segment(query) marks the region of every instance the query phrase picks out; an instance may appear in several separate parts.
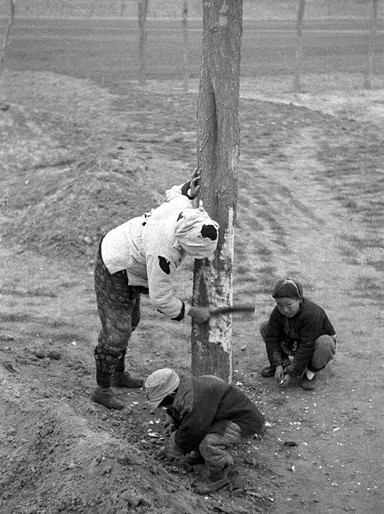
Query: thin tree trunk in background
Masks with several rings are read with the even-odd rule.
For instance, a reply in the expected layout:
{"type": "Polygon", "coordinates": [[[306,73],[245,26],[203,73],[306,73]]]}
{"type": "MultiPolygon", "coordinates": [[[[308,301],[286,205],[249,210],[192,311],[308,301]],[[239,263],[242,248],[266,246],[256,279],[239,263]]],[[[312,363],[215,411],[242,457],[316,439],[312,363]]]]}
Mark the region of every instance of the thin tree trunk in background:
{"type": "Polygon", "coordinates": [[[303,43],[302,39],[303,31],[303,22],[305,7],[305,0],[299,0],[299,5],[296,26],[296,35],[297,33],[296,41],[295,64],[295,69],[294,82],[293,89],[294,93],[299,93],[301,89],[301,74],[302,70],[303,50],[303,43]]]}
{"type": "MultiPolygon", "coordinates": [[[[194,305],[219,307],[231,305],[233,297],[234,226],[237,202],[237,172],[240,143],[240,136],[238,116],[243,2],[239,0],[204,0],[203,5],[203,42],[198,103],[198,166],[201,172],[201,197],[204,206],[209,213],[220,225],[218,246],[212,261],[205,259],[195,261],[193,295],[194,305]]],[[[205,324],[192,323],[192,375],[214,374],[228,382],[232,381],[233,366],[232,359],[232,318],[229,314],[212,318],[205,324]]]]}
{"type": "Polygon", "coordinates": [[[15,7],[14,0],[10,0],[9,5],[10,3],[10,15],[8,21],[3,39],[2,50],[1,48],[0,59],[0,73],[1,75],[4,65],[4,61],[6,49],[9,41],[9,36],[15,14],[15,7]]]}
{"type": "Polygon", "coordinates": [[[96,7],[98,0],[94,0],[91,5],[89,15],[91,18],[94,17],[96,11],[96,7]]]}
{"type": "Polygon", "coordinates": [[[120,17],[122,18],[124,17],[127,5],[126,4],[126,0],[121,0],[120,7],[120,17]]]}
{"type": "Polygon", "coordinates": [[[332,3],[333,0],[325,0],[326,6],[326,10],[327,16],[331,16],[332,15],[332,11],[331,7],[332,3]]]}
{"type": "Polygon", "coordinates": [[[365,75],[364,80],[364,85],[365,89],[372,89],[373,71],[374,64],[375,46],[377,27],[378,5],[378,0],[371,0],[370,30],[369,39],[368,50],[367,63],[365,75]]]}
{"type": "Polygon", "coordinates": [[[148,6],[149,0],[138,0],[138,22],[140,31],[139,36],[139,83],[142,87],[146,82],[146,59],[147,37],[147,20],[148,6]]]}
{"type": "Polygon", "coordinates": [[[189,87],[189,51],[188,28],[188,7],[187,0],[183,0],[182,16],[183,38],[183,55],[184,87],[184,91],[188,93],[189,87]]]}

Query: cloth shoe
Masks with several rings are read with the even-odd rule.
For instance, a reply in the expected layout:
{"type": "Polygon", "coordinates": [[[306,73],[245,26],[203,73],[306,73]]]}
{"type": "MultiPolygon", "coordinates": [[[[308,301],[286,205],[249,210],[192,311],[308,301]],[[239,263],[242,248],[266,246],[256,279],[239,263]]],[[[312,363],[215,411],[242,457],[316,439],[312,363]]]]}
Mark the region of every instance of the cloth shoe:
{"type": "Polygon", "coordinates": [[[141,388],[144,382],[143,379],[137,378],[132,377],[128,372],[117,372],[115,371],[112,376],[111,385],[115,387],[136,388],[141,388]]]}
{"type": "Polygon", "coordinates": [[[109,388],[102,388],[98,386],[94,391],[91,396],[92,401],[99,404],[104,406],[109,409],[122,410],[125,405],[118,401],[115,397],[112,390],[109,388]]]}
{"type": "Polygon", "coordinates": [[[301,384],[302,389],[312,391],[316,389],[317,385],[317,379],[316,374],[310,381],[306,375],[304,375],[302,379],[301,384]]]}
{"type": "Polygon", "coordinates": [[[219,490],[226,486],[229,482],[228,475],[228,466],[219,471],[211,471],[208,478],[205,482],[201,482],[196,485],[195,491],[200,494],[208,494],[219,490]]]}
{"type": "Polygon", "coordinates": [[[268,366],[268,367],[263,368],[260,373],[261,373],[261,376],[265,378],[274,377],[276,369],[276,368],[272,366],[268,366]]]}

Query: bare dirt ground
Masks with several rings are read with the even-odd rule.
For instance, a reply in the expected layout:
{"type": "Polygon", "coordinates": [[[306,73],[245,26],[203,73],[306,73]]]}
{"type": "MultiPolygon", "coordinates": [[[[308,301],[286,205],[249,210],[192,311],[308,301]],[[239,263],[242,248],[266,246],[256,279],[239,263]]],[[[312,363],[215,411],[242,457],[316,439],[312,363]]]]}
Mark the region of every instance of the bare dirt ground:
{"type": "MultiPolygon", "coordinates": [[[[384,509],[383,437],[382,403],[383,387],[383,272],[384,266],[383,211],[384,158],[382,78],[373,92],[362,92],[356,76],[312,76],[306,78],[306,93],[294,97],[286,80],[264,79],[257,83],[243,81],[241,108],[242,152],[239,169],[239,192],[234,299],[257,303],[255,319],[234,317],[233,338],[235,369],[234,382],[252,397],[267,418],[266,434],[260,439],[253,439],[238,449],[231,487],[205,498],[193,493],[193,482],[202,470],[186,468],[181,462],[158,460],[155,452],[164,445],[161,414],[148,411],[143,391],[117,391],[126,408],[113,413],[89,401],[94,384],[93,348],[99,331],[92,281],[92,262],[100,235],[108,229],[160,202],[164,188],[183,181],[193,169],[195,160],[195,91],[184,95],[181,85],[151,83],[143,90],[127,84],[126,94],[114,95],[89,82],[47,73],[6,72],[0,80],[1,225],[0,426],[0,511],[5,514],[107,513],[140,512],[167,514],[224,512],[229,513],[381,513],[384,509]],[[267,363],[257,328],[274,306],[269,291],[281,274],[292,275],[303,283],[305,294],[325,307],[339,335],[336,359],[319,375],[319,390],[307,393],[294,384],[280,391],[273,380],[260,378],[259,369],[267,363]]],[[[189,325],[166,321],[144,300],[142,322],[131,342],[128,359],[131,370],[145,377],[157,368],[171,365],[181,373],[189,372],[189,325]]],[[[192,268],[189,262],[175,286],[181,296],[190,294],[192,268]]]]}

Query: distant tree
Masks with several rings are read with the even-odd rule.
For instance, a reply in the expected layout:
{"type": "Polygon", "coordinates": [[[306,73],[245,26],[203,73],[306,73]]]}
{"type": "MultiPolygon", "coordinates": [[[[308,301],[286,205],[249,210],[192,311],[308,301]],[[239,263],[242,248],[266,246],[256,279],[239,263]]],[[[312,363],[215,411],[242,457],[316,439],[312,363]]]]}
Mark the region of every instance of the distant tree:
{"type": "Polygon", "coordinates": [[[182,16],[183,38],[183,58],[184,84],[184,88],[185,92],[188,92],[189,86],[189,51],[188,28],[188,4],[187,0],[183,0],[182,11],[182,16]]]}
{"type": "Polygon", "coordinates": [[[303,23],[305,7],[305,0],[298,0],[299,2],[297,18],[296,23],[296,40],[295,63],[295,69],[293,89],[294,93],[299,93],[301,89],[301,78],[303,55],[303,37],[302,39],[303,31],[303,23]]]}
{"type": "Polygon", "coordinates": [[[147,38],[147,20],[148,8],[149,0],[138,0],[138,22],[140,31],[139,36],[139,83],[142,87],[146,82],[146,60],[147,38]]]}
{"type": "Polygon", "coordinates": [[[65,7],[65,1],[63,0],[59,0],[59,12],[58,16],[60,17],[64,15],[65,7]]]}
{"type": "Polygon", "coordinates": [[[120,17],[122,18],[124,17],[127,5],[126,4],[126,0],[121,0],[120,5],[120,17]]]}
{"type": "MultiPolygon", "coordinates": [[[[220,224],[218,247],[213,260],[195,260],[193,294],[193,304],[204,306],[220,306],[232,304],[233,293],[234,224],[236,216],[237,198],[237,169],[239,156],[240,134],[238,117],[243,0],[203,0],[203,40],[198,103],[198,139],[197,143],[198,167],[201,171],[201,197],[204,206],[212,217],[220,224]]],[[[201,325],[192,323],[192,373],[196,376],[204,374],[214,374],[231,383],[233,370],[232,355],[232,319],[230,315],[223,315],[212,319],[201,325]]]]}
{"type": "Polygon", "coordinates": [[[369,39],[368,49],[367,62],[364,79],[364,85],[365,89],[372,89],[373,72],[374,64],[375,46],[377,30],[377,26],[378,8],[379,0],[371,0],[370,30],[369,39]]]}
{"type": "Polygon", "coordinates": [[[92,18],[95,14],[97,5],[99,1],[100,0],[93,0],[90,6],[89,16],[92,18]]]}
{"type": "Polygon", "coordinates": [[[10,31],[14,20],[15,12],[15,5],[14,0],[9,0],[10,12],[10,13],[3,39],[2,47],[0,55],[0,73],[1,75],[4,65],[4,59],[7,46],[8,46],[9,38],[10,31]]]}

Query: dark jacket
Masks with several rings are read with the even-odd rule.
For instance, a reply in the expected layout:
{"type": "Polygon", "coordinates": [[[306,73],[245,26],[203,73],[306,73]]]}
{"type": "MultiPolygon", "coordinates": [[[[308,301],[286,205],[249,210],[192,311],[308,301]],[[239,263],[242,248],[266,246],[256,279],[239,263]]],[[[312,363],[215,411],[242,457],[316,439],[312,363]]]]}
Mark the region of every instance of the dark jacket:
{"type": "Polygon", "coordinates": [[[288,353],[294,356],[290,364],[285,368],[285,372],[292,376],[301,376],[312,357],[316,339],[323,335],[327,335],[331,336],[335,335],[335,330],[323,308],[308,299],[303,298],[300,309],[296,315],[292,318],[288,318],[281,314],[276,306],[272,312],[268,324],[268,329],[266,337],[266,342],[268,355],[273,366],[281,365],[286,358],[288,353]]]}
{"type": "Polygon", "coordinates": [[[167,412],[173,419],[176,428],[175,441],[178,448],[187,453],[196,448],[207,434],[213,432],[223,434],[229,422],[233,421],[241,428],[242,436],[248,437],[261,430],[264,425],[264,417],[251,400],[241,391],[234,386],[228,384],[219,378],[211,376],[194,377],[189,376],[181,378],[180,384],[172,406],[167,412]]]}

